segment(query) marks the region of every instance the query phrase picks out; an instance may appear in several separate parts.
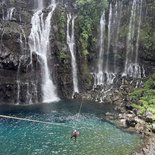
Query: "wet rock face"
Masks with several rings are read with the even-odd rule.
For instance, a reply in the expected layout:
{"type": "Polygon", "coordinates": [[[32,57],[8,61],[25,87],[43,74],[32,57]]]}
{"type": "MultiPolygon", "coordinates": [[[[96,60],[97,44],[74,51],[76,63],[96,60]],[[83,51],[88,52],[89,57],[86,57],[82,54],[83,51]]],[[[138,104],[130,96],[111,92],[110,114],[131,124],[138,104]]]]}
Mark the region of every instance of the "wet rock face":
{"type": "Polygon", "coordinates": [[[9,50],[4,47],[2,47],[2,50],[0,54],[0,68],[2,69],[17,70],[18,64],[18,59],[17,55],[14,55],[7,51],[9,50]]]}
{"type": "MultiPolygon", "coordinates": [[[[1,0],[0,3],[0,83],[2,99],[0,97],[0,101],[12,103],[16,103],[15,97],[18,93],[17,90],[18,88],[17,81],[18,78],[21,82],[21,88],[22,92],[19,97],[20,103],[30,103],[30,100],[36,100],[28,94],[34,94],[31,96],[34,96],[36,89],[38,92],[38,96],[34,97],[41,101],[41,80],[40,76],[41,72],[41,65],[39,56],[34,54],[30,55],[30,51],[28,43],[32,25],[31,24],[31,17],[32,19],[34,9],[37,7],[37,0],[1,0]],[[12,16],[8,16],[8,12],[13,8],[12,16]],[[35,88],[33,87],[33,83],[38,86],[35,88]],[[32,88],[32,92],[27,89],[32,88]]],[[[54,82],[57,87],[58,93],[60,97],[64,97],[71,98],[73,90],[73,83],[71,61],[71,57],[68,46],[66,42],[66,38],[67,12],[71,12],[77,14],[79,9],[75,3],[74,4],[75,0],[60,0],[60,3],[57,7],[54,13],[53,17],[51,21],[52,25],[50,37],[50,49],[48,55],[48,64],[52,71],[51,76],[54,82]]],[[[94,60],[95,58],[97,63],[96,45],[90,44],[88,48],[88,53],[87,57],[83,57],[80,43],[79,38],[79,34],[81,30],[78,23],[79,19],[77,18],[75,25],[75,32],[76,48],[75,46],[77,60],[78,72],[78,76],[80,91],[85,92],[90,91],[93,87],[93,77],[89,71],[95,67],[94,60]]],[[[155,65],[154,61],[155,57],[155,51],[147,51],[143,46],[143,44],[140,44],[140,49],[141,51],[140,58],[144,63],[147,70],[147,74],[155,70],[155,65]]],[[[119,70],[123,70],[124,61],[121,56],[125,55],[126,45],[125,47],[126,39],[118,41],[118,62],[119,70]]],[[[92,100],[95,100],[100,102],[100,98],[104,97],[105,93],[98,93],[98,90],[94,90],[89,94],[86,93],[85,98],[92,100]]],[[[112,101],[119,102],[121,101],[116,96],[107,97],[107,101],[112,102],[112,101]]],[[[44,1],[44,6],[48,6],[51,1],[49,0],[44,1]]],[[[96,33],[98,28],[96,28],[93,33],[97,35],[94,39],[98,38],[98,34],[96,33]]],[[[46,7],[43,11],[46,15],[49,11],[46,7]]],[[[152,23],[150,20],[146,22],[152,23]]],[[[126,14],[124,10],[123,15],[126,14]]],[[[151,2],[149,0],[149,5],[151,2]]],[[[121,84],[118,84],[119,87],[121,84]]],[[[78,98],[78,94],[76,97],[78,98]]]]}
{"type": "MultiPolygon", "coordinates": [[[[4,0],[0,2],[0,63],[0,67],[1,77],[0,75],[1,96],[0,103],[14,103],[27,104],[31,102],[35,103],[42,101],[41,88],[41,84],[42,82],[40,72],[41,74],[41,61],[39,57],[33,53],[31,57],[28,41],[31,30],[31,20],[33,13],[33,9],[37,8],[37,0],[4,0]]],[[[57,8],[52,19],[52,25],[50,37],[50,51],[48,54],[49,67],[53,69],[52,75],[51,75],[55,85],[57,85],[58,89],[59,96],[63,97],[72,97],[72,83],[71,62],[71,58],[69,50],[66,41],[66,10],[74,11],[73,1],[68,1],[62,0],[60,5],[57,8]],[[62,15],[65,20],[63,26],[60,18],[62,15]],[[66,3],[66,7],[64,6],[66,3]]],[[[47,0],[48,1],[44,1],[44,7],[49,6],[51,1],[47,0]]],[[[44,13],[49,12],[49,9],[43,9],[44,13]]]]}
{"type": "Polygon", "coordinates": [[[15,97],[13,96],[16,96],[16,89],[14,84],[2,84],[4,85],[0,85],[0,92],[1,100],[1,104],[4,103],[15,103],[15,100],[11,100],[15,97]]]}

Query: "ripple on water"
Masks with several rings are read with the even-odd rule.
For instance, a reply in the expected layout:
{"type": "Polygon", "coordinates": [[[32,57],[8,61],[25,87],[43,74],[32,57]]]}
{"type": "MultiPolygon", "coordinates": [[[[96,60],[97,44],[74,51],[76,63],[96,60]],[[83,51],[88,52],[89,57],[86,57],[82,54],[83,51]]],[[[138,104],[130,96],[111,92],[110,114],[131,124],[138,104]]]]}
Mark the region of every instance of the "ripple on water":
{"type": "Polygon", "coordinates": [[[52,125],[32,122],[23,121],[7,119],[0,119],[0,154],[5,155],[128,155],[132,153],[140,144],[140,139],[137,135],[128,133],[121,130],[106,121],[102,121],[97,117],[93,114],[83,113],[79,117],[77,114],[67,111],[62,110],[58,112],[56,110],[49,113],[35,113],[27,114],[19,113],[14,116],[23,117],[55,123],[57,123],[52,125]],[[80,136],[78,138],[76,143],[70,139],[71,131],[75,129],[80,130],[80,136]]]}

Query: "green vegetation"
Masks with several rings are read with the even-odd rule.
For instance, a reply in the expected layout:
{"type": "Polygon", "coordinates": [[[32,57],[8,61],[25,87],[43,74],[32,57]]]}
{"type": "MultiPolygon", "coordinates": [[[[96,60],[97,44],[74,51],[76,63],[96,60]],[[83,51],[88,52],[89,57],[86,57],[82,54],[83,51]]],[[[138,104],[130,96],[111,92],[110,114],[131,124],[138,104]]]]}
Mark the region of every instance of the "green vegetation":
{"type": "Polygon", "coordinates": [[[140,41],[144,48],[144,50],[148,51],[149,50],[153,51],[154,49],[155,51],[155,42],[154,44],[155,37],[155,33],[154,28],[151,27],[149,23],[145,24],[144,24],[141,30],[140,37],[140,41]]]}
{"type": "Polygon", "coordinates": [[[88,58],[91,51],[92,53],[92,47],[97,45],[97,38],[98,38],[97,34],[99,34],[98,29],[99,31],[99,24],[102,13],[108,8],[108,0],[75,0],[78,7],[79,12],[76,21],[76,26],[75,28],[78,35],[79,33],[78,40],[79,40],[78,45],[80,50],[80,54],[82,62],[82,65],[80,69],[80,75],[84,82],[84,85],[88,85],[85,87],[89,88],[92,84],[92,76],[90,73],[88,63],[88,58]]]}
{"type": "Polygon", "coordinates": [[[144,52],[142,53],[145,53],[144,57],[146,57],[152,60],[153,59],[154,61],[154,56],[155,56],[154,52],[155,48],[155,41],[154,43],[155,37],[154,21],[153,23],[154,19],[155,9],[155,2],[151,0],[152,1],[148,1],[147,5],[145,5],[145,10],[148,12],[146,13],[143,12],[142,22],[140,36],[139,40],[140,44],[140,46],[144,52]]]}
{"type": "Polygon", "coordinates": [[[66,24],[66,10],[63,8],[60,9],[62,10],[58,10],[57,16],[55,22],[56,20],[58,27],[57,25],[58,31],[59,33],[56,34],[58,39],[61,43],[65,43],[66,41],[66,36],[65,32],[66,24]]]}
{"type": "Polygon", "coordinates": [[[153,74],[149,79],[149,80],[145,82],[144,87],[140,89],[140,88],[135,90],[134,92],[130,93],[130,97],[132,98],[133,104],[132,102],[133,107],[137,108],[139,113],[140,114],[142,115],[147,111],[151,112],[153,115],[153,120],[155,120],[155,74],[153,74]]]}
{"type": "Polygon", "coordinates": [[[80,30],[79,29],[81,48],[82,46],[82,52],[83,56],[86,56],[88,53],[88,47],[90,47],[90,44],[96,44],[96,34],[97,28],[99,24],[100,18],[103,11],[104,10],[107,8],[107,0],[76,0],[76,2],[78,6],[79,10],[78,21],[78,27],[80,30]]]}

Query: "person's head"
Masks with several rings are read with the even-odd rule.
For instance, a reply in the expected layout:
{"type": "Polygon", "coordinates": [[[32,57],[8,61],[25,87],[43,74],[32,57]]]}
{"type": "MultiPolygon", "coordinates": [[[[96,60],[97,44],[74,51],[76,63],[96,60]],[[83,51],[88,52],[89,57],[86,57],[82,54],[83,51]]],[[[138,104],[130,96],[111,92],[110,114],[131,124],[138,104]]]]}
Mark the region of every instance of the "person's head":
{"type": "Polygon", "coordinates": [[[74,130],[75,133],[77,130],[74,130]]]}

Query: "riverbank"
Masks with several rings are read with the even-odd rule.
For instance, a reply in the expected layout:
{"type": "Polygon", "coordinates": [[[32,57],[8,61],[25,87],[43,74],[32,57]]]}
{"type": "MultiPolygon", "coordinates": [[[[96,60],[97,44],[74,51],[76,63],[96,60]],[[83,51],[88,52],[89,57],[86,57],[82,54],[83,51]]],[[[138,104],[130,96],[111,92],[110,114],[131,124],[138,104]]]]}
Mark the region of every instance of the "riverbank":
{"type": "Polygon", "coordinates": [[[140,119],[137,117],[134,118],[136,119],[131,120],[129,125],[129,119],[131,119],[131,114],[124,113],[120,113],[116,115],[114,115],[110,113],[106,113],[106,118],[107,120],[112,122],[113,123],[117,126],[123,128],[129,132],[136,133],[140,135],[142,139],[142,144],[138,150],[131,155],[155,155],[155,133],[153,133],[150,127],[150,125],[146,124],[144,120],[140,119]]]}
{"type": "Polygon", "coordinates": [[[144,145],[141,149],[140,147],[140,150],[139,150],[132,155],[154,155],[155,153],[155,134],[151,134],[151,135],[145,138],[144,141],[144,145]]]}
{"type": "Polygon", "coordinates": [[[137,109],[132,106],[132,100],[129,95],[138,85],[139,83],[139,87],[143,87],[141,85],[141,81],[135,82],[137,81],[124,80],[119,88],[112,88],[106,91],[102,91],[102,88],[98,88],[84,94],[79,94],[76,96],[78,99],[89,100],[100,102],[101,104],[108,103],[113,106],[116,112],[115,114],[108,112],[102,117],[104,117],[109,121],[116,124],[119,127],[124,128],[129,131],[132,132],[140,134],[143,140],[144,141],[142,145],[133,155],[154,155],[155,153],[155,132],[155,126],[153,122],[152,113],[148,112],[143,115],[139,114],[137,109]]]}

